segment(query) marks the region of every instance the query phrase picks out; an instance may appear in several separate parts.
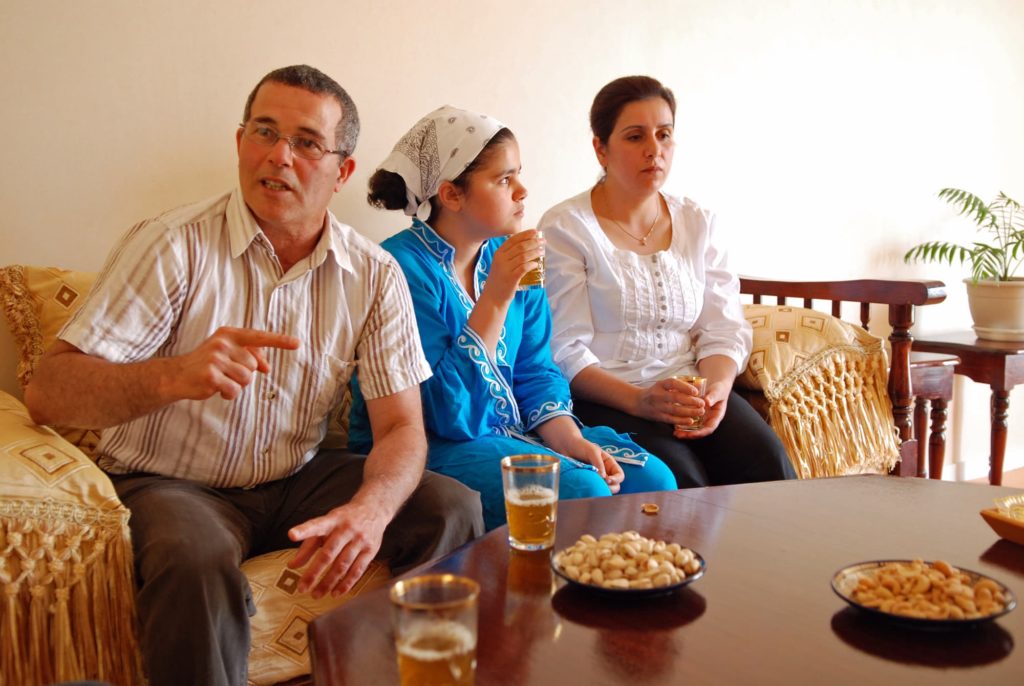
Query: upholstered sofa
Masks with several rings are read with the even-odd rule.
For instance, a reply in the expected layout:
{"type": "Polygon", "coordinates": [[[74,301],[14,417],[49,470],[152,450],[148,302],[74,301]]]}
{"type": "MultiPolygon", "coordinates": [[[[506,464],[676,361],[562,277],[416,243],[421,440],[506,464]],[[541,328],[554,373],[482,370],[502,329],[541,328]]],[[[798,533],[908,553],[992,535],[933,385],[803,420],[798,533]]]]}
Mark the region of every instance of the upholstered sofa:
{"type": "MultiPolygon", "coordinates": [[[[89,457],[99,437],[97,432],[35,426],[18,396],[0,391],[0,585],[5,593],[0,601],[0,686],[31,686],[78,679],[97,679],[118,686],[145,683],[137,647],[133,569],[127,510],[119,501],[110,482],[89,457]]],[[[249,663],[250,684],[301,683],[309,668],[306,627],[311,619],[362,592],[386,583],[391,575],[385,565],[375,562],[347,596],[316,600],[295,590],[299,574],[285,566],[294,551],[283,550],[252,558],[242,565],[251,585],[258,612],[252,619],[253,645],[249,663]]],[[[0,303],[18,351],[17,378],[22,388],[30,379],[39,356],[52,343],[66,318],[76,309],[93,281],[94,274],[14,265],[0,269],[0,303]]]]}

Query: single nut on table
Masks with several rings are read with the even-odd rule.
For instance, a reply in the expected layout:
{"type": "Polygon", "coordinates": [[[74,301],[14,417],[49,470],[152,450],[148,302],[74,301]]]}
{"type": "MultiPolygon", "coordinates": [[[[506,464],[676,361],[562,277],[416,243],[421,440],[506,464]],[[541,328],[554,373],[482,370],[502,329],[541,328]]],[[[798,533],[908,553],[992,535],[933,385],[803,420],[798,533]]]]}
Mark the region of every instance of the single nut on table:
{"type": "Polygon", "coordinates": [[[605,534],[598,539],[588,534],[583,536],[572,546],[557,553],[554,562],[564,574],[575,581],[605,588],[627,589],[651,589],[677,584],[701,571],[701,562],[692,551],[675,543],[668,543],[645,538],[635,531],[605,534]]]}
{"type": "Polygon", "coordinates": [[[643,503],[641,506],[641,510],[644,514],[651,515],[657,514],[660,508],[657,504],[653,503],[643,503]]]}

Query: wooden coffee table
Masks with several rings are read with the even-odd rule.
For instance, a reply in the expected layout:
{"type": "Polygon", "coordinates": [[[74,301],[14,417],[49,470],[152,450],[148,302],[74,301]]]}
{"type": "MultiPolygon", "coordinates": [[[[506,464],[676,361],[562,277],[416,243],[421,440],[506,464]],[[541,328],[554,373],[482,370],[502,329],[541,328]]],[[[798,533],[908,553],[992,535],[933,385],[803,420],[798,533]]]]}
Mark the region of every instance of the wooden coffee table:
{"type": "MultiPolygon", "coordinates": [[[[549,572],[548,557],[510,553],[504,527],[413,573],[448,572],[470,576],[481,583],[477,684],[782,684],[1024,684],[1024,607],[970,630],[919,631],[866,616],[845,604],[830,588],[830,578],[837,569],[858,561],[910,557],[940,559],[999,578],[1024,603],[1024,547],[997,538],[977,513],[996,497],[1022,491],[992,486],[884,476],[857,477],[741,485],[561,502],[556,548],[568,546],[582,534],[634,529],[647,536],[678,541],[701,553],[708,563],[705,577],[666,596],[630,601],[599,596],[569,586],[549,572]],[[642,502],[658,502],[661,511],[654,517],[640,513],[642,502]]],[[[311,623],[313,682],[322,685],[398,683],[386,588],[362,596],[311,623]]]]}

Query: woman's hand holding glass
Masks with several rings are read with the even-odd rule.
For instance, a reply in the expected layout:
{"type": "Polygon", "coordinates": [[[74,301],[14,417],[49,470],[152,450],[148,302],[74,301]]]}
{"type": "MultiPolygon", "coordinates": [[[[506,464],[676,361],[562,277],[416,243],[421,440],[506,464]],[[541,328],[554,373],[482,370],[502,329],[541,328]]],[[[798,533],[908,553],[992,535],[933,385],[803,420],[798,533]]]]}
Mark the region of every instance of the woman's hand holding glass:
{"type": "Polygon", "coordinates": [[[695,430],[682,430],[678,428],[674,429],[673,434],[678,439],[690,439],[701,438],[710,434],[716,429],[724,416],[732,386],[730,381],[718,381],[716,382],[709,382],[704,399],[706,406],[703,427],[695,430]]]}
{"type": "Polygon", "coordinates": [[[675,378],[669,378],[658,381],[642,390],[638,396],[635,411],[631,414],[650,420],[675,425],[690,424],[692,419],[705,415],[708,399],[700,397],[699,391],[694,385],[675,378]]]}

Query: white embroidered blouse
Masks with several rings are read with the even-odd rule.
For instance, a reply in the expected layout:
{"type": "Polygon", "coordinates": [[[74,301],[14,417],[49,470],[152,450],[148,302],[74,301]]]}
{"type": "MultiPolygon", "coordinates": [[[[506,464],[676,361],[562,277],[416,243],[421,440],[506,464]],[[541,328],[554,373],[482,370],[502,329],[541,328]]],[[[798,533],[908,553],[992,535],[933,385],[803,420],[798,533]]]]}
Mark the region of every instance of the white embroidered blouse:
{"type": "Polygon", "coordinates": [[[712,355],[726,355],[742,370],[751,348],[751,330],[742,313],[738,277],[727,269],[727,255],[715,233],[715,216],[689,200],[663,194],[673,223],[670,249],[644,256],[614,247],[599,225],[593,211],[589,190],[561,203],[546,212],[538,225],[546,237],[546,288],[554,320],[551,352],[560,369],[570,380],[583,369],[594,364],[627,382],[643,386],[679,374],[695,374],[697,361],[712,355]]]}

